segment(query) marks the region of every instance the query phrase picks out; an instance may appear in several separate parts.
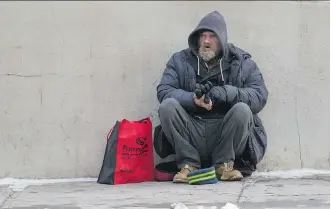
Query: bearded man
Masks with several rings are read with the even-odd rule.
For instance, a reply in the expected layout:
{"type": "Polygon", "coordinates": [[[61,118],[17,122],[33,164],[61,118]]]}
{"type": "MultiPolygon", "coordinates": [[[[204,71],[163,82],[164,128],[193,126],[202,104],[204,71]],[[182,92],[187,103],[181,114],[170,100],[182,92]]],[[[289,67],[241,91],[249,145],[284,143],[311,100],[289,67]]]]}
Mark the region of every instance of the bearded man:
{"type": "Polygon", "coordinates": [[[260,162],[265,153],[267,145],[267,137],[261,120],[257,115],[266,105],[268,94],[263,77],[256,64],[251,58],[250,54],[235,46],[228,43],[226,22],[220,12],[214,11],[204,17],[188,37],[189,48],[173,54],[167,64],[157,89],[157,97],[160,103],[159,116],[163,133],[174,151],[177,165],[180,171],[174,176],[173,183],[188,183],[187,174],[198,169],[215,166],[217,178],[226,181],[239,180],[243,178],[242,172],[236,168],[236,162],[244,162],[238,164],[243,170],[248,167],[256,169],[256,165],[260,162]]]}

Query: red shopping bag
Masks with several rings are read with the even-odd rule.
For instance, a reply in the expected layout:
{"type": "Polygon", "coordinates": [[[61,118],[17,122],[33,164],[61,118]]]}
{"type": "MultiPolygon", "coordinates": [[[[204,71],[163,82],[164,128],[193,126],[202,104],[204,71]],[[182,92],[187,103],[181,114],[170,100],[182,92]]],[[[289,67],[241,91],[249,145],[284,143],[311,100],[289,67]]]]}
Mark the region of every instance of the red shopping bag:
{"type": "Polygon", "coordinates": [[[120,122],[117,121],[115,125],[108,135],[107,138],[107,145],[101,170],[98,179],[98,183],[107,184],[117,184],[136,183],[154,180],[154,161],[153,156],[152,133],[152,125],[150,119],[147,118],[139,121],[131,121],[124,119],[120,122]]]}

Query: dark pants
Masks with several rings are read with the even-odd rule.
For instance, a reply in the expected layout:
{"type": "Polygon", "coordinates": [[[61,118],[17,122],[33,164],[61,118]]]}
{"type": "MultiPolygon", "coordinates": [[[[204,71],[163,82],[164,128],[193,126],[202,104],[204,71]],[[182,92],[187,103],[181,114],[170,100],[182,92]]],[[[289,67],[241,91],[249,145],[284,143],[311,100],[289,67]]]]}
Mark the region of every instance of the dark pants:
{"type": "Polygon", "coordinates": [[[170,143],[173,147],[175,151],[177,165],[180,168],[187,164],[197,168],[208,167],[210,166],[233,161],[244,152],[249,133],[253,124],[253,116],[249,107],[244,103],[238,103],[232,107],[224,117],[220,119],[203,119],[190,116],[178,102],[174,99],[166,99],[160,104],[159,113],[160,121],[164,132],[170,143]]]}

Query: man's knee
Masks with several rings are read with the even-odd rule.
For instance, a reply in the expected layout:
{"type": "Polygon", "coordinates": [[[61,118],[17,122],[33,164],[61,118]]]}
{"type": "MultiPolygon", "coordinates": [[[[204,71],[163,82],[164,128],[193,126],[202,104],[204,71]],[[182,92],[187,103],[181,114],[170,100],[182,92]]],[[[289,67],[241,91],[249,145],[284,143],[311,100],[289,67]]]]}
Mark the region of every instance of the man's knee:
{"type": "Polygon", "coordinates": [[[177,100],[176,100],[172,98],[168,98],[161,102],[160,106],[159,107],[159,115],[161,120],[167,118],[171,118],[175,115],[177,111],[176,111],[180,105],[177,100]]]}
{"type": "Polygon", "coordinates": [[[236,104],[231,108],[232,118],[235,120],[239,122],[249,122],[253,116],[252,112],[247,104],[241,102],[236,104]]]}

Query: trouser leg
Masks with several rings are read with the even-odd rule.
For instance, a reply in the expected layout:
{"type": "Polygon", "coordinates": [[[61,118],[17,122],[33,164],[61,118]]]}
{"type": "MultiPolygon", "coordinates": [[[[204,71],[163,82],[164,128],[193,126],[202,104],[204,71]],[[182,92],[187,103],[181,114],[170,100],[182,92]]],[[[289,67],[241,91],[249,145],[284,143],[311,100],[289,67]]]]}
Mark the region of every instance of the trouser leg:
{"type": "Polygon", "coordinates": [[[234,161],[236,157],[240,156],[244,152],[246,145],[249,133],[253,125],[253,116],[251,111],[247,104],[243,103],[238,103],[234,105],[224,117],[222,123],[219,123],[217,128],[215,132],[216,133],[220,133],[220,135],[214,134],[214,136],[218,136],[214,139],[212,155],[213,165],[234,161]],[[217,130],[221,130],[219,132],[217,130]]]}
{"type": "Polygon", "coordinates": [[[203,139],[203,132],[204,128],[202,123],[191,117],[179,103],[174,99],[166,99],[160,104],[159,111],[159,116],[162,128],[169,142],[173,147],[175,151],[177,166],[181,168],[186,165],[192,166],[200,169],[201,164],[200,157],[202,153],[206,150],[205,142],[203,139]]]}

